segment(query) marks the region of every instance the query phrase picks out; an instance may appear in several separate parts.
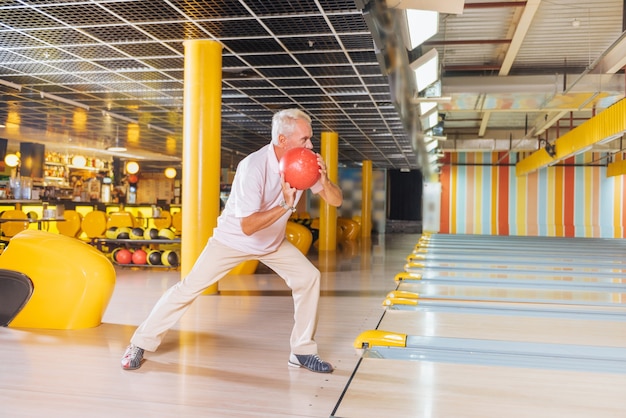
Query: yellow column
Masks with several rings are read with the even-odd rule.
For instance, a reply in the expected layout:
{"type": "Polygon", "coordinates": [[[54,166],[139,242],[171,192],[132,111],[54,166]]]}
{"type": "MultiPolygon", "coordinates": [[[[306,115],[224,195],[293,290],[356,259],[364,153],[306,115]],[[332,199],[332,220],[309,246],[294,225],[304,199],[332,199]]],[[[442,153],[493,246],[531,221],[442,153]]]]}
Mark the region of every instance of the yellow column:
{"type": "MultiPolygon", "coordinates": [[[[219,214],[221,130],[221,90],[222,46],[217,42],[209,40],[188,40],[183,43],[185,50],[184,75],[184,85],[182,179],[182,209],[184,213],[182,224],[181,251],[181,278],[188,273],[211,236],[219,214]]],[[[217,293],[217,283],[204,292],[210,294],[217,293]]]]}
{"type": "Polygon", "coordinates": [[[361,224],[361,237],[370,237],[372,228],[372,187],[372,160],[364,160],[362,163],[362,191],[361,224]]]}
{"type": "MultiPolygon", "coordinates": [[[[337,208],[328,204],[323,199],[320,203],[319,251],[332,251],[336,250],[337,242],[337,208]]],[[[336,184],[338,183],[338,134],[335,132],[322,132],[321,137],[321,154],[325,162],[329,179],[336,184]]]]}

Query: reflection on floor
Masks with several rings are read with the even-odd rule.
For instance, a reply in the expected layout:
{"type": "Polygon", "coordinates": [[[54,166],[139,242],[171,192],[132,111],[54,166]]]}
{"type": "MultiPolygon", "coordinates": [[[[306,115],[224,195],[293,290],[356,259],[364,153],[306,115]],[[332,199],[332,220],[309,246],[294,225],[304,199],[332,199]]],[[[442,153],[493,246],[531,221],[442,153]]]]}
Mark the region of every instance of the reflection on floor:
{"type": "Polygon", "coordinates": [[[437,247],[432,237],[427,257],[415,250],[420,234],[388,234],[320,255],[314,250],[308,255],[322,272],[322,294],[317,338],[321,356],[336,365],[336,372],[327,376],[287,367],[293,308],[289,290],[278,276],[261,266],[255,275],[226,277],[219,283],[220,295],[202,295],[166,337],[158,352],[147,353],[144,367],[134,372],[122,371],[118,363],[129,338],[163,292],[181,278],[178,271],[119,268],[115,292],[100,327],[70,331],[0,328],[0,415],[8,417],[56,416],[71,417],[345,417],[622,417],[626,375],[621,366],[610,367],[614,355],[621,355],[626,347],[626,301],[622,268],[624,243],[612,239],[607,243],[583,241],[581,251],[578,241],[518,241],[511,237],[490,244],[481,237],[456,237],[466,240],[437,247]],[[372,329],[406,334],[406,348],[374,347],[354,349],[355,338],[372,329]],[[397,300],[383,307],[389,292],[397,290],[418,294],[416,305],[397,300]],[[405,269],[420,280],[393,280],[405,269]],[[586,352],[597,357],[580,360],[586,352]],[[544,361],[548,353],[554,355],[554,361],[544,361]],[[597,360],[597,370],[587,367],[597,360]]]}
{"type": "Polygon", "coordinates": [[[379,417],[382,410],[388,416],[440,417],[457,416],[487,417],[572,416],[616,417],[623,413],[622,401],[626,392],[626,334],[623,329],[626,319],[626,242],[618,240],[433,235],[422,237],[408,257],[403,273],[398,274],[397,291],[390,292],[385,300],[387,310],[377,328],[363,333],[354,342],[364,347],[363,357],[332,417],[379,417]]]}
{"type": "Polygon", "coordinates": [[[358,332],[376,326],[383,312],[380,302],[388,290],[394,286],[393,278],[404,261],[404,256],[420,236],[388,235],[350,246],[343,246],[336,252],[319,257],[316,251],[310,251],[310,257],[322,272],[322,293],[317,339],[322,357],[336,365],[334,374],[322,375],[288,367],[289,337],[293,321],[293,308],[291,296],[283,281],[271,271],[260,268],[256,275],[227,277],[220,282],[221,295],[202,295],[167,336],[158,351],[146,355],[147,360],[141,369],[131,372],[120,370],[119,359],[135,328],[147,315],[160,295],[181,278],[178,271],[119,268],[116,287],[101,326],[91,329],[67,331],[0,328],[0,415],[8,417],[58,416],[70,417],[247,417],[328,417],[338,401],[361,355],[351,345],[358,332]]]}

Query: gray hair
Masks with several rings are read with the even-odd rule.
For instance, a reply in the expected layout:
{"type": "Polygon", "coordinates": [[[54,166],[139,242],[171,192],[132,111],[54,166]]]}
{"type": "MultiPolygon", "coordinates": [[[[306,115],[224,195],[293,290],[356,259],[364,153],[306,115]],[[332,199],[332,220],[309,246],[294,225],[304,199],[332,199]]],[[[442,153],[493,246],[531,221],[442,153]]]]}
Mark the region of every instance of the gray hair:
{"type": "Polygon", "coordinates": [[[274,114],[272,121],[272,144],[279,145],[279,135],[289,136],[293,131],[294,124],[292,122],[300,119],[304,120],[311,124],[311,120],[310,116],[301,110],[296,108],[284,109],[274,114]]]}

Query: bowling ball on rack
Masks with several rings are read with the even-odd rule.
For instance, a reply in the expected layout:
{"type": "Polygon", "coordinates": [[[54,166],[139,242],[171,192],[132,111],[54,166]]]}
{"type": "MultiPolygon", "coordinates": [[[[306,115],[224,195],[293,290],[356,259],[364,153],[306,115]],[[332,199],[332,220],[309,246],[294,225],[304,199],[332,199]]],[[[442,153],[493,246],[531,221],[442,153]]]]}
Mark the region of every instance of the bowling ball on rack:
{"type": "Polygon", "coordinates": [[[129,250],[124,248],[120,248],[119,250],[115,252],[114,258],[117,263],[120,264],[130,264],[132,261],[132,254],[129,250]]]}
{"type": "Polygon", "coordinates": [[[167,250],[162,252],[161,259],[161,263],[166,266],[177,267],[179,263],[179,259],[177,253],[171,250],[167,250]]]}
{"type": "Polygon", "coordinates": [[[140,240],[144,238],[144,229],[140,227],[136,227],[132,228],[129,235],[131,240],[132,239],[140,240]]]}
{"type": "Polygon", "coordinates": [[[116,239],[117,237],[117,227],[109,227],[105,232],[105,237],[108,239],[116,239]]]}
{"type": "Polygon", "coordinates": [[[152,250],[148,252],[147,257],[147,263],[150,265],[160,265],[162,264],[161,257],[161,252],[157,250],[152,250]]]}
{"type": "Polygon", "coordinates": [[[166,239],[171,240],[175,238],[175,234],[174,233],[171,229],[167,228],[163,228],[158,231],[158,238],[161,239],[166,239]]]}
{"type": "Polygon", "coordinates": [[[158,229],[154,228],[146,228],[144,232],[144,239],[149,240],[158,239],[159,231],[158,229]]]}
{"type": "Polygon", "coordinates": [[[284,175],[284,179],[290,186],[299,190],[304,190],[308,189],[316,183],[320,176],[320,168],[317,161],[317,155],[312,151],[306,148],[294,148],[285,152],[279,162],[279,172],[284,175]]]}
{"type": "Polygon", "coordinates": [[[118,247],[113,249],[110,254],[110,258],[114,261],[116,261],[116,255],[119,250],[121,249],[123,249],[118,247]]]}
{"type": "Polygon", "coordinates": [[[139,265],[143,265],[147,263],[147,254],[145,250],[141,249],[136,249],[132,254],[132,263],[135,264],[139,265]]]}
{"type": "Polygon", "coordinates": [[[116,231],[116,239],[129,239],[131,230],[129,227],[118,227],[116,231]]]}

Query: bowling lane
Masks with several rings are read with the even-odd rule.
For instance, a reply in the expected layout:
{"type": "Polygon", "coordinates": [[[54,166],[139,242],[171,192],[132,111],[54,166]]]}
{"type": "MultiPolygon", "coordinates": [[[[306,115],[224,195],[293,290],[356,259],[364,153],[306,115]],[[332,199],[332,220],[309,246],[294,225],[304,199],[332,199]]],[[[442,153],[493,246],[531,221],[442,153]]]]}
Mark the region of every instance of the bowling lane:
{"type": "Polygon", "coordinates": [[[396,286],[382,302],[386,309],[376,329],[364,332],[355,339],[355,347],[362,357],[332,416],[341,417],[407,416],[426,417],[484,417],[491,416],[524,417],[532,416],[613,417],[623,413],[626,347],[626,295],[625,244],[615,240],[561,239],[526,237],[434,236],[421,240],[408,257],[403,272],[396,276],[396,286]]]}
{"type": "Polygon", "coordinates": [[[621,291],[614,291],[610,292],[602,289],[594,290],[570,288],[565,285],[561,287],[551,288],[530,285],[523,287],[518,284],[495,283],[491,286],[487,284],[475,285],[443,284],[408,282],[403,282],[398,285],[398,290],[410,292],[419,294],[420,300],[475,301],[483,301],[571,305],[616,306],[623,306],[626,302],[626,290],[623,285],[621,291]]]}
{"type": "Polygon", "coordinates": [[[543,417],[594,418],[623,416],[624,384],[625,375],[615,374],[494,366],[368,358],[363,358],[359,364],[357,373],[350,383],[349,389],[333,412],[332,417],[353,418],[407,417],[463,417],[470,418],[501,417],[514,418],[543,417]]]}
{"type": "Polygon", "coordinates": [[[377,329],[412,335],[438,337],[526,342],[622,347],[626,348],[626,334],[623,320],[598,320],[591,318],[550,318],[543,316],[532,317],[523,315],[507,315],[494,311],[491,315],[449,312],[386,310],[377,329]]]}

